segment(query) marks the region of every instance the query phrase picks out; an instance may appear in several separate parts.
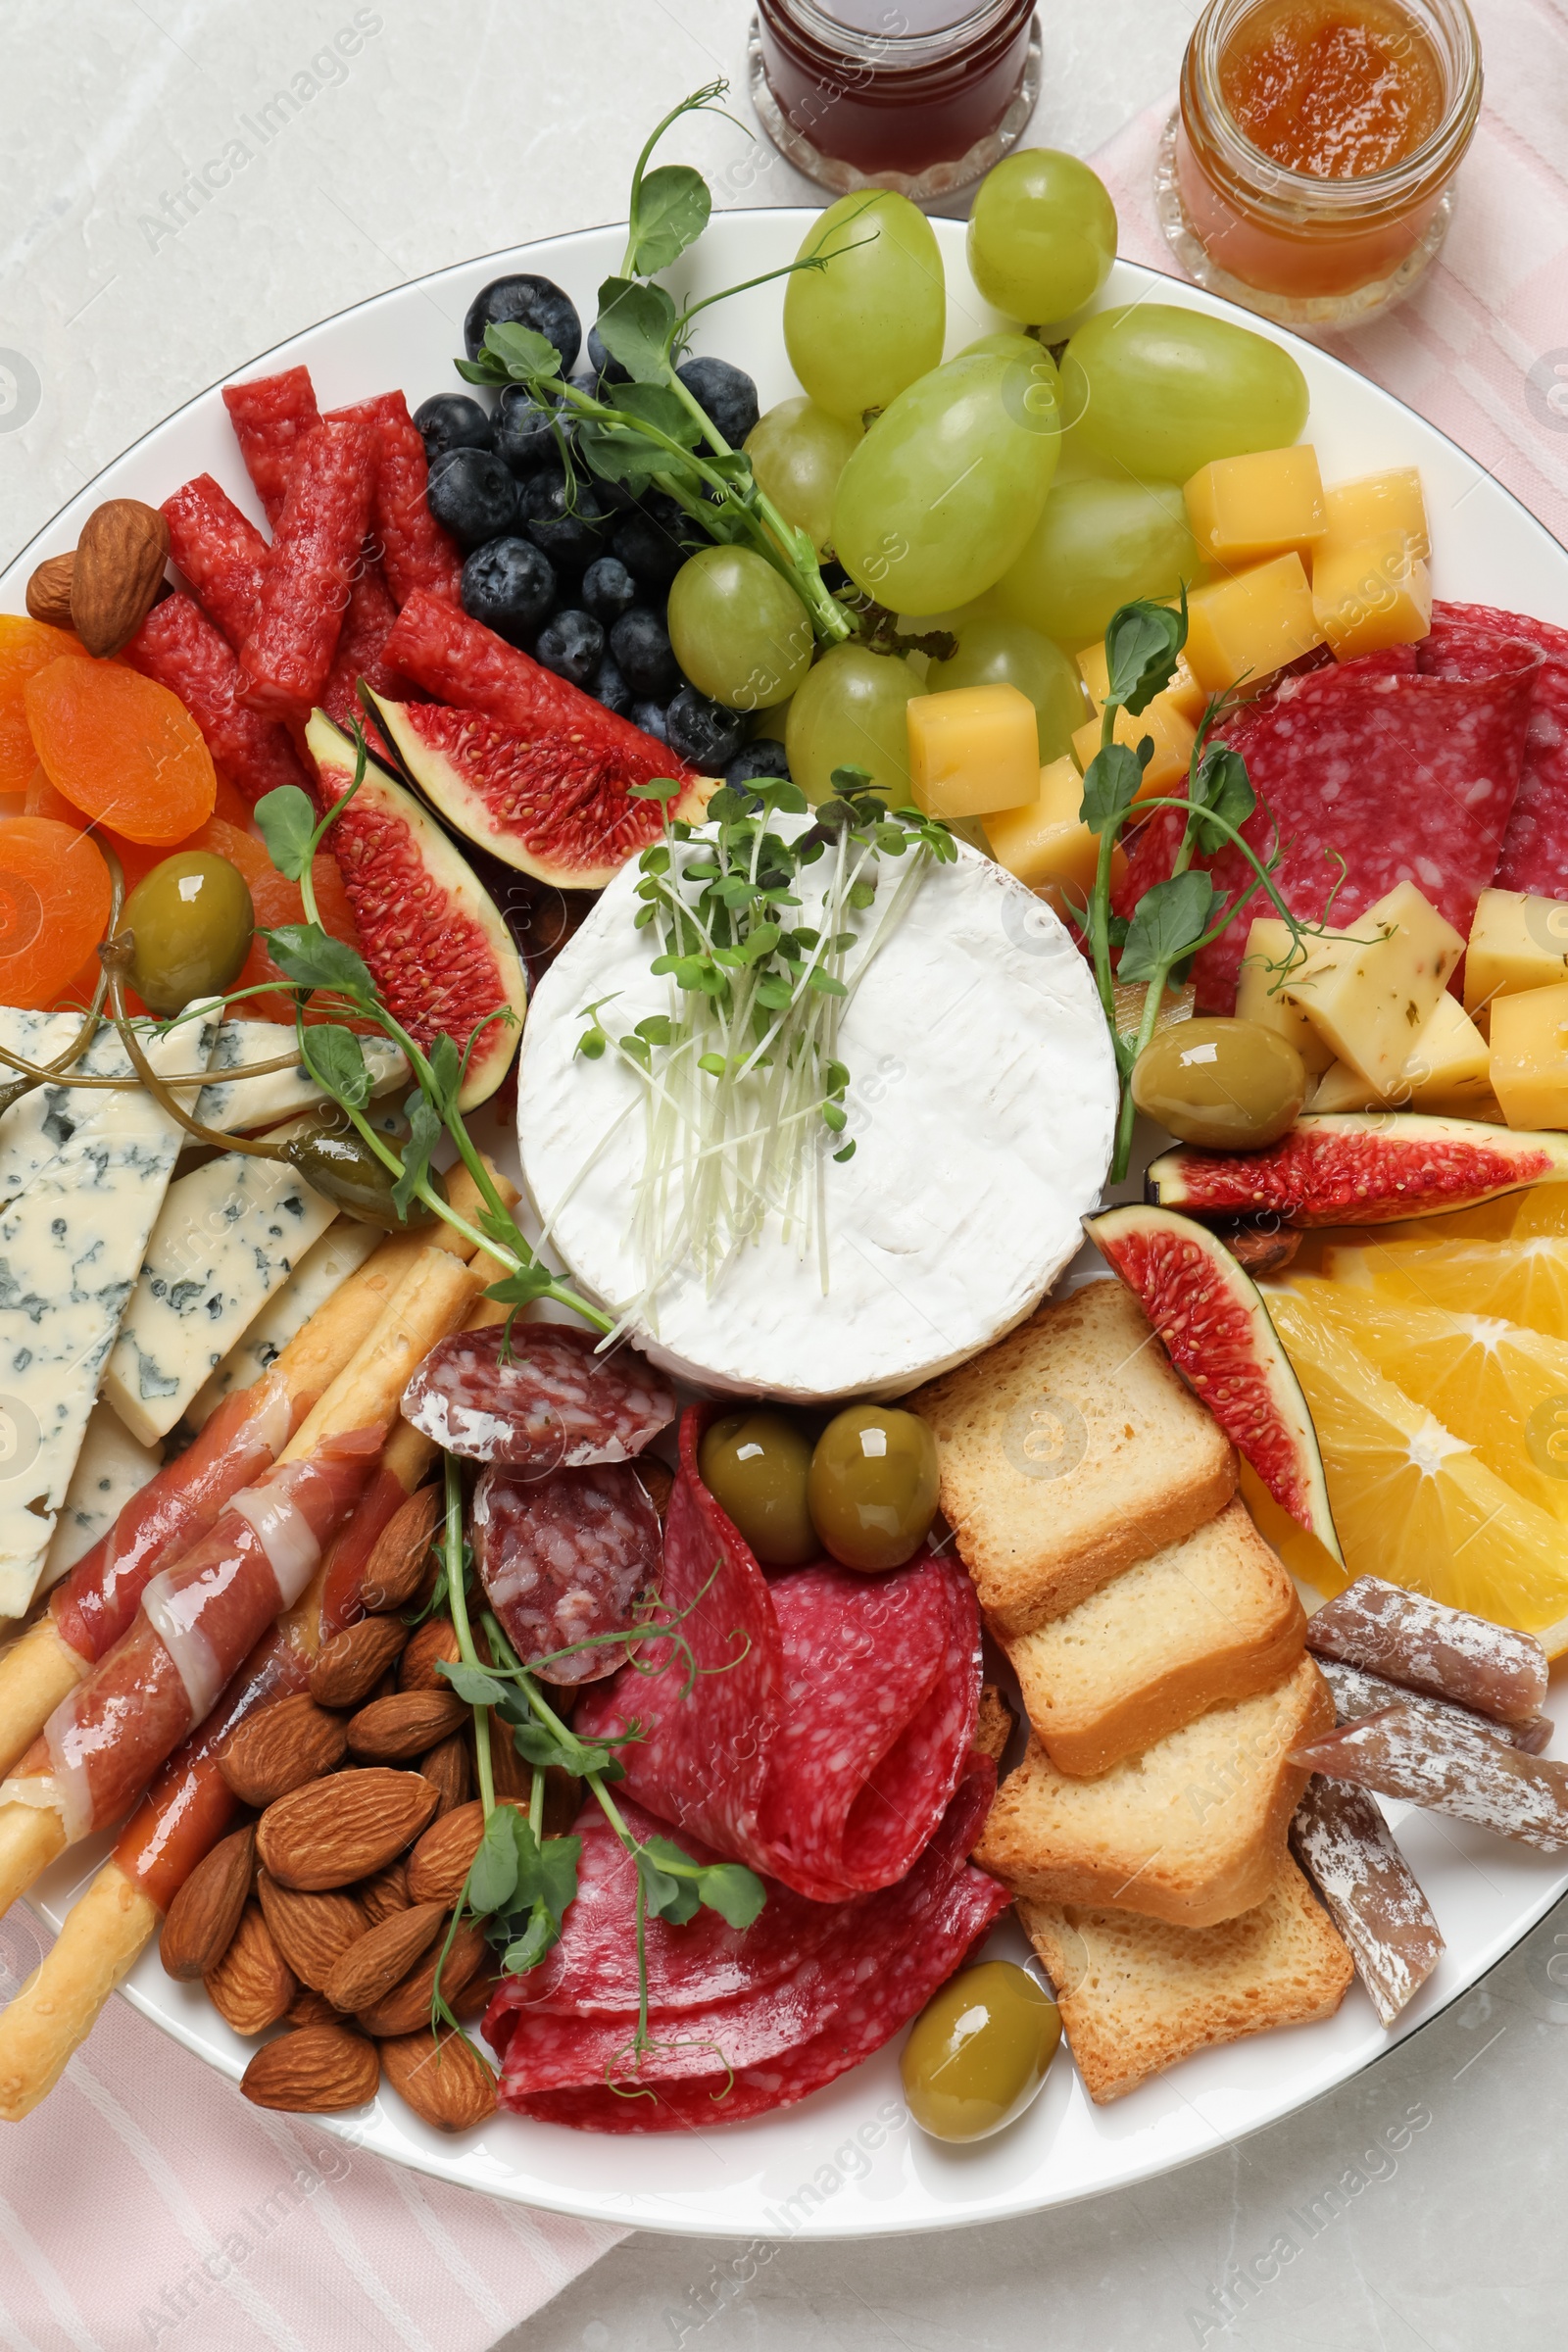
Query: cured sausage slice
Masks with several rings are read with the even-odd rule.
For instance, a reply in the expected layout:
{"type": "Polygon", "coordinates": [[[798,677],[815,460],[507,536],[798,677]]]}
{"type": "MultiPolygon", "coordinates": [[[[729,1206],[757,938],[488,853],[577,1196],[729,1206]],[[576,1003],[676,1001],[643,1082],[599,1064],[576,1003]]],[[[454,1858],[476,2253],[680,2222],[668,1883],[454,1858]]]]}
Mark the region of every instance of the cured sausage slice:
{"type": "Polygon", "coordinates": [[[601,1358],[591,1334],[565,1326],[545,1323],[514,1326],[510,1340],[501,1324],[444,1339],[425,1358],[403,1396],[403,1417],[449,1451],[472,1459],[511,1465],[540,1476],[558,1469],[629,1461],[675,1416],[674,1394],[638,1353],[626,1347],[601,1358]]]}
{"type": "Polygon", "coordinates": [[[1419,1691],[1471,1709],[1504,1725],[1529,1724],[1539,1713],[1547,1689],[1547,1660],[1536,1639],[1364,1573],[1310,1619],[1305,1642],[1314,1655],[1340,1660],[1419,1691]]]}
{"type": "Polygon", "coordinates": [[[1535,679],[1520,783],[1494,879],[1494,887],[1557,898],[1568,896],[1568,630],[1529,616],[1489,612],[1486,608],[1448,605],[1442,608],[1451,621],[1499,627],[1537,647],[1544,658],[1535,679]]]}
{"type": "MultiPolygon", "coordinates": [[[[622,1462],[558,1471],[539,1479],[497,1464],[484,1472],[474,1494],[471,1522],[476,1561],[486,1594],[524,1665],[531,1665],[589,1638],[630,1626],[636,1604],[657,1590],[661,1558],[659,1518],[633,1464],[622,1462]]],[[[571,1686],[604,1678],[622,1666],[627,1655],[625,1645],[608,1643],[536,1665],[543,1680],[571,1686]]]]}
{"type": "Polygon", "coordinates": [[[1290,1830],[1291,1846],[1349,1947],[1362,1980],[1385,2027],[1392,2024],[1436,1967],[1445,1943],[1425,1895],[1400,1853],[1374,1799],[1357,1787],[1313,1776],[1298,1805],[1290,1830]]]}

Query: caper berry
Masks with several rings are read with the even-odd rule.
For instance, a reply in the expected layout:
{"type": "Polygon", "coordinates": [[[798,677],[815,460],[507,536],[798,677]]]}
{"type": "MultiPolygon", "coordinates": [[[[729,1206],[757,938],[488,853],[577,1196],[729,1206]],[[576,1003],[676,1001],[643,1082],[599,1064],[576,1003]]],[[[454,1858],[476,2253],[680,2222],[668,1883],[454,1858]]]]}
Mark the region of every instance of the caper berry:
{"type": "MultiPolygon", "coordinates": [[[[395,1178],[340,1112],[327,1110],[300,1128],[281,1148],[281,1153],[308,1183],[351,1217],[387,1231],[403,1231],[432,1223],[436,1212],[416,1197],[411,1200],[406,1214],[400,1215],[392,1197],[395,1178]]],[[[429,1179],[432,1189],[445,1198],[443,1180],[432,1169],[429,1179]]]]}
{"type": "Polygon", "coordinates": [[[811,1456],[808,1495],[810,1512],[824,1546],[843,1566],[875,1573],[902,1565],[915,1553],[929,1529],[938,1501],[938,1457],[934,1439],[927,1423],[908,1411],[880,1405],[858,1405],[839,1413],[822,1432],[811,1456]]]}
{"type": "Polygon", "coordinates": [[[1171,1024],[1157,1033],[1135,1061],[1130,1087],[1137,1106],[1180,1140],[1200,1147],[1229,1150],[1260,1148],[1277,1140],[1294,1124],[1305,1101],[1308,1081],[1299,1053],[1286,1037],[1258,1023],[1235,1018],[1197,1018],[1171,1024]]]}
{"type": "Polygon", "coordinates": [[[1000,2131],[1023,2113],[1039,2092],[1061,2037],[1061,2024],[1056,2005],[1028,1972],[1012,1963],[992,1961],[961,1971],[938,1991],[916,2019],[902,2056],[902,2076],[909,2112],[920,2129],[943,2141],[974,2141],[1000,2131]]]}
{"type": "Polygon", "coordinates": [[[723,1415],[709,1426],[699,1447],[699,1466],[704,1483],[729,1516],[760,1562],[769,1566],[795,1566],[819,1558],[821,1550],[807,1499],[811,1454],[810,1443],[793,1421],[777,1411],[748,1411],[723,1415]]]}
{"type": "Polygon", "coordinates": [[[128,973],[129,984],[154,1015],[170,1018],[195,1000],[220,994],[232,984],[246,960],[254,926],[254,910],[248,884],[235,866],[212,853],[188,851],[167,858],[142,878],[123,903],[122,925],[133,935],[134,951],[128,973]]]}

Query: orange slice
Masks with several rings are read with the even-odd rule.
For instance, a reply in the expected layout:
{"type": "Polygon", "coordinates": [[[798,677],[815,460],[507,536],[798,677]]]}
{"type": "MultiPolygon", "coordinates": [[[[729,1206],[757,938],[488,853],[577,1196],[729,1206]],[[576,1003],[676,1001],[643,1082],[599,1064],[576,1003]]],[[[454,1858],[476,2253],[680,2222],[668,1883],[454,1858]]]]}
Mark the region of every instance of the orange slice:
{"type": "Polygon", "coordinates": [[[212,760],[197,725],[176,696],[155,681],[119,664],[62,658],[35,671],[23,689],[26,715],[36,753],[52,785],[75,809],[140,844],[172,846],[208,819],[216,804],[217,780],[212,760]]]}
{"type": "Polygon", "coordinates": [[[1334,1283],[1373,1290],[1386,1298],[1516,1323],[1555,1338],[1568,1339],[1568,1238],[1538,1236],[1521,1240],[1458,1247],[1410,1242],[1332,1249],[1324,1253],[1323,1272],[1334,1283]]]}

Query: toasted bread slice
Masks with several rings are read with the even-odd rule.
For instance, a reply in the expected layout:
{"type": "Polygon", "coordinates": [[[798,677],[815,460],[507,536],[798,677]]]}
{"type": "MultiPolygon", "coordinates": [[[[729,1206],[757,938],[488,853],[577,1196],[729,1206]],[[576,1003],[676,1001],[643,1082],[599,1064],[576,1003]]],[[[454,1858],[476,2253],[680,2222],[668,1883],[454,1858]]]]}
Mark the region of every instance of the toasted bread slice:
{"type": "Polygon", "coordinates": [[[1068,1611],[1125,1568],[1190,1534],[1224,1508],[1237,1485],[1236,1457],[1216,1422],[1177,1377],[1138,1303],[1120,1283],[1099,1280],[1038,1309],[1026,1324],[980,1355],[905,1399],[933,1428],[940,1454],[942,1506],[995,1631],[1019,1636],[1068,1611]]]}
{"type": "Polygon", "coordinates": [[[1133,1910],[1179,1924],[1203,1927],[1232,1918],[1261,1902],[1285,1859],[1287,1829],[1308,1775],[1289,1760],[1292,1748],[1333,1724],[1333,1699],[1313,1660],[1306,1657],[1273,1690],[1211,1712],[1092,1780],[1061,1775],[1036,1739],[999,1791],[973,1858],[1020,1894],[1034,1900],[1133,1910]]]}
{"type": "Polygon", "coordinates": [[[1292,1671],[1301,1653],[1307,1620],[1292,1578],[1256,1529],[1244,1502],[1237,1498],[1204,1527],[1126,1571],[1065,1615],[1005,1644],[1033,1729],[1058,1771],[1077,1776],[1098,1774],[1213,1709],[1271,1689],[1292,1671]]]}
{"type": "Polygon", "coordinates": [[[983,1688],[976,1726],[971,1744],[980,1753],[992,1759],[1000,1769],[1017,1722],[1016,1710],[996,1684],[986,1684],[983,1688]]]}
{"type": "Polygon", "coordinates": [[[1336,2012],[1354,1974],[1350,1954],[1295,1864],[1286,1857],[1274,1884],[1256,1907],[1215,1926],[1182,1927],[1129,1913],[1019,1901],[1019,1915],[1055,1988],[1067,2041],[1092,2100],[1104,2105],[1195,2051],[1285,2026],[1316,2022],[1336,2012]]]}

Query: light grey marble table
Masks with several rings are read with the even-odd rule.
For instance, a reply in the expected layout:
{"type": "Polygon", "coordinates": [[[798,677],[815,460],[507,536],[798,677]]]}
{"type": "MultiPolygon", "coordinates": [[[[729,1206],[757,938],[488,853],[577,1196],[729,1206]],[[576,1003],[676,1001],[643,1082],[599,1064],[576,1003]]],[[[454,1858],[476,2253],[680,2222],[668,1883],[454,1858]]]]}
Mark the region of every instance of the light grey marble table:
{"type": "MultiPolygon", "coordinates": [[[[748,0],[5,0],[0,86],[0,560],[10,561],[71,494],[170,410],[299,328],[379,290],[458,259],[618,216],[632,158],[652,119],[695,84],[720,73],[741,80],[748,0]]],[[[1554,2352],[1563,2340],[1568,2224],[1561,2172],[1568,2094],[1568,1905],[1478,1987],[1396,2053],[1304,2114],[1151,2185],[1028,2221],[832,2249],[633,2236],[507,2343],[510,2352],[934,2352],[1049,2345],[1073,2352],[1165,2352],[1188,2346],[1315,2347],[1317,2352],[1554,2352]]],[[[1033,139],[1088,153],[1173,81],[1194,12],[1180,0],[1093,0],[1044,12],[1046,72],[1033,139]]],[[[724,202],[809,202],[807,182],[722,122],[694,125],[681,150],[710,171],[724,202]]]]}

